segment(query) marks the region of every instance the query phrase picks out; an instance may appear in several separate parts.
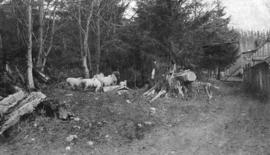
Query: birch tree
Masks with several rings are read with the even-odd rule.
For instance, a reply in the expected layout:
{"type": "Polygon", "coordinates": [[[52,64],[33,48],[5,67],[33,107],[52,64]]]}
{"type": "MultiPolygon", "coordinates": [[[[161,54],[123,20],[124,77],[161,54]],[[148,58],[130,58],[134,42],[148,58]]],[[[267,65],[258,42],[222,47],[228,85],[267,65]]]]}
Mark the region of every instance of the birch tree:
{"type": "Polygon", "coordinates": [[[43,72],[46,65],[47,60],[48,56],[52,50],[56,24],[56,13],[58,5],[58,0],[53,1],[53,3],[49,2],[47,4],[48,17],[48,22],[46,31],[45,33],[44,30],[44,24],[45,26],[44,17],[44,12],[45,14],[44,5],[44,0],[39,0],[39,49],[36,66],[37,67],[43,72]],[[48,43],[48,45],[45,44],[45,41],[49,42],[48,43]],[[51,25],[50,23],[51,21],[51,25]],[[49,35],[49,39],[48,37],[49,35]]]}
{"type": "Polygon", "coordinates": [[[82,26],[81,17],[81,11],[80,7],[82,7],[81,4],[80,0],[79,3],[79,14],[78,23],[80,30],[80,32],[83,38],[83,48],[82,46],[83,52],[81,52],[82,59],[82,63],[84,70],[84,75],[87,79],[88,78],[90,77],[89,68],[91,72],[92,71],[91,58],[91,53],[89,49],[88,38],[89,40],[90,23],[92,19],[93,13],[93,7],[95,2],[96,1],[92,0],[89,11],[87,15],[86,23],[85,27],[82,26]],[[89,63],[89,67],[88,69],[88,65],[89,63]]]}
{"type": "Polygon", "coordinates": [[[44,16],[44,0],[39,0],[39,50],[37,58],[36,66],[37,68],[41,68],[42,66],[42,62],[43,46],[43,30],[44,24],[43,20],[44,16]]]}
{"type": "Polygon", "coordinates": [[[99,73],[100,71],[100,64],[101,48],[101,29],[100,31],[101,27],[100,22],[101,14],[101,10],[100,5],[101,1],[99,0],[98,1],[98,3],[97,3],[99,10],[98,8],[97,17],[97,43],[96,50],[97,48],[96,57],[96,73],[99,73]]]}
{"type": "Polygon", "coordinates": [[[32,32],[33,34],[32,25],[33,27],[32,22],[32,5],[31,7],[32,0],[28,0],[27,5],[27,18],[28,26],[27,24],[28,30],[28,42],[27,47],[28,45],[27,54],[27,82],[29,89],[31,89],[35,88],[34,83],[32,70],[33,70],[32,53],[32,32]]]}

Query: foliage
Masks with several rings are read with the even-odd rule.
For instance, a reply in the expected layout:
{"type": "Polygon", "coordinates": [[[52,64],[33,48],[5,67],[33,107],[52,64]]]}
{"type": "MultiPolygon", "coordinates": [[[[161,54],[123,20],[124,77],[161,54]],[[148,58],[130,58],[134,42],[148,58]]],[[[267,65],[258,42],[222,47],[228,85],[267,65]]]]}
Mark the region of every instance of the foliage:
{"type": "MultiPolygon", "coordinates": [[[[223,68],[233,63],[237,57],[238,43],[230,44],[229,43],[238,41],[238,35],[235,31],[230,29],[228,25],[230,18],[225,17],[224,8],[218,1],[210,5],[202,1],[176,0],[137,0],[136,16],[130,19],[126,19],[124,15],[129,3],[124,3],[120,0],[100,0],[100,3],[94,3],[93,18],[90,24],[90,29],[88,42],[91,55],[92,66],[96,65],[97,43],[97,35],[98,18],[100,18],[100,44],[101,54],[100,61],[101,63],[100,70],[106,74],[108,74],[115,70],[120,70],[122,78],[129,80],[137,79],[143,83],[149,79],[151,71],[153,67],[153,60],[157,60],[169,66],[172,62],[180,65],[184,67],[193,69],[204,68],[208,69],[223,68]]],[[[81,70],[81,52],[82,48],[80,40],[80,29],[78,26],[78,0],[69,0],[47,1],[44,2],[45,8],[44,28],[46,32],[50,32],[52,20],[50,17],[51,11],[48,6],[58,5],[56,13],[57,17],[52,49],[48,57],[47,67],[57,70],[76,68],[81,70]]],[[[10,3],[1,4],[0,9],[1,13],[0,20],[0,27],[3,40],[3,51],[9,56],[7,60],[11,63],[20,64],[25,64],[26,46],[26,9],[25,0],[11,0],[10,3]]],[[[36,60],[39,45],[38,40],[39,20],[38,1],[34,1],[33,5],[33,59],[36,60]]],[[[82,1],[80,6],[82,17],[82,26],[86,25],[87,16],[92,3],[92,1],[82,1]]],[[[44,43],[45,49],[48,48],[50,33],[46,33],[47,40],[44,43]]],[[[4,60],[2,56],[0,61],[4,60]]]]}

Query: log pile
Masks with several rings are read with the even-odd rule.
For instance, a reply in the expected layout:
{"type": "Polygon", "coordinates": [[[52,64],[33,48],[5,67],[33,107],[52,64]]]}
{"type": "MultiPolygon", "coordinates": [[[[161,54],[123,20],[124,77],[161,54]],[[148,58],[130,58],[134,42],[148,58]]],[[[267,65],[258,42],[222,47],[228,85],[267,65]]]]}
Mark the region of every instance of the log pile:
{"type": "Polygon", "coordinates": [[[177,96],[180,95],[183,99],[187,94],[188,93],[193,93],[194,88],[198,93],[202,93],[203,92],[198,89],[203,88],[205,93],[207,94],[209,100],[213,98],[213,94],[211,90],[212,88],[219,89],[219,88],[208,82],[200,82],[196,80],[197,78],[196,74],[193,71],[189,70],[182,70],[178,72],[176,72],[176,65],[174,65],[172,70],[167,73],[166,77],[159,81],[150,89],[143,94],[144,97],[150,98],[150,103],[154,101],[160,97],[164,95],[164,96],[168,96],[173,94],[177,96]]]}
{"type": "Polygon", "coordinates": [[[158,98],[165,94],[168,96],[168,94],[172,94],[181,95],[181,97],[184,97],[184,87],[186,87],[185,85],[190,83],[196,80],[196,75],[193,71],[187,70],[183,70],[179,72],[176,72],[176,65],[174,65],[172,70],[164,77],[155,85],[150,89],[143,94],[143,96],[147,97],[151,97],[153,98],[149,101],[151,102],[155,101],[158,98]],[[155,94],[156,94],[154,97],[152,96],[155,94]]]}

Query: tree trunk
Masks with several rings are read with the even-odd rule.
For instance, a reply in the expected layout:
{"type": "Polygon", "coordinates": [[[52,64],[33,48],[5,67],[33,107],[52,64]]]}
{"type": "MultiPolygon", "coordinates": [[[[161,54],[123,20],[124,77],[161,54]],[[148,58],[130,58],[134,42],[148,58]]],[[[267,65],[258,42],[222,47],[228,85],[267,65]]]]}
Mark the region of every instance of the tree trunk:
{"type": "Polygon", "coordinates": [[[84,51],[82,61],[83,66],[84,70],[84,74],[85,78],[89,78],[90,77],[89,72],[88,66],[87,63],[87,56],[90,56],[90,53],[88,53],[88,33],[87,31],[84,35],[84,44],[83,48],[84,46],[84,51]]]}
{"type": "Polygon", "coordinates": [[[221,76],[220,71],[221,73],[220,67],[218,67],[217,72],[218,72],[217,75],[217,80],[220,80],[221,78],[221,76]]]}
{"type": "MultiPolygon", "coordinates": [[[[83,63],[84,73],[86,78],[89,78],[90,77],[89,72],[89,70],[87,65],[87,55],[90,59],[88,59],[89,62],[90,60],[89,64],[91,64],[91,58],[91,53],[89,49],[88,42],[89,35],[90,23],[93,13],[93,5],[94,1],[92,1],[91,9],[88,16],[86,25],[86,29],[84,33],[84,47],[83,60],[82,58],[83,63]]],[[[91,67],[90,65],[89,67],[91,67]]]]}
{"type": "Polygon", "coordinates": [[[31,2],[33,1],[29,0],[28,3],[28,10],[27,8],[28,16],[28,43],[27,60],[27,76],[29,90],[30,89],[36,88],[34,86],[33,74],[32,71],[33,70],[32,53],[32,11],[31,2]]]}
{"type": "Polygon", "coordinates": [[[3,47],[1,33],[0,36],[0,53],[2,53],[2,61],[1,59],[2,63],[1,65],[2,67],[0,69],[1,72],[5,70],[6,60],[6,56],[4,50],[3,52],[3,47]]]}
{"type": "Polygon", "coordinates": [[[90,77],[89,72],[89,70],[87,66],[87,56],[84,56],[82,61],[83,63],[84,70],[84,74],[85,78],[89,78],[90,77]]]}
{"type": "Polygon", "coordinates": [[[44,5],[43,7],[44,0],[39,0],[39,4],[40,2],[39,7],[39,50],[37,59],[36,66],[37,68],[41,68],[42,66],[43,49],[43,25],[44,9],[44,5]]]}
{"type": "Polygon", "coordinates": [[[100,45],[101,39],[100,24],[100,11],[98,11],[97,27],[97,50],[96,61],[97,59],[96,65],[97,69],[96,67],[96,73],[98,74],[100,71],[100,61],[101,49],[100,45]]]}
{"type": "Polygon", "coordinates": [[[89,48],[88,46],[87,53],[87,58],[88,62],[87,60],[88,64],[89,70],[89,75],[92,76],[92,62],[91,53],[89,48]]]}
{"type": "Polygon", "coordinates": [[[55,27],[56,13],[56,6],[55,6],[53,14],[53,21],[51,30],[50,39],[49,46],[47,50],[44,54],[44,56],[42,60],[42,62],[41,71],[44,72],[44,68],[45,68],[48,56],[50,53],[52,49],[53,45],[54,35],[55,31],[55,27]]]}
{"type": "MultiPolygon", "coordinates": [[[[83,42],[83,38],[81,28],[82,28],[81,21],[81,7],[80,9],[81,5],[81,1],[78,1],[79,5],[78,3],[78,21],[79,35],[80,47],[80,51],[81,59],[83,60],[84,47],[82,46],[84,46],[83,42]]],[[[83,65],[83,61],[81,61],[82,63],[82,67],[83,65]]]]}

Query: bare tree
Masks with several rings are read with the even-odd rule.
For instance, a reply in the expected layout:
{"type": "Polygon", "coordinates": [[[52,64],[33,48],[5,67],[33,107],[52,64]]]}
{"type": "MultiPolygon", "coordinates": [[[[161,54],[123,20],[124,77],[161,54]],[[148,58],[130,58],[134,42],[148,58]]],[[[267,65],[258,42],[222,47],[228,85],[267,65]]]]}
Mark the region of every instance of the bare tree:
{"type": "Polygon", "coordinates": [[[45,14],[44,7],[44,0],[39,0],[39,41],[39,49],[36,66],[37,67],[43,71],[47,61],[47,58],[51,51],[53,47],[53,42],[55,31],[56,16],[56,12],[58,4],[58,0],[53,1],[53,10],[49,10],[52,8],[50,6],[51,2],[47,2],[47,7],[49,14],[48,18],[47,16],[49,22],[52,21],[52,24],[48,23],[47,25],[48,25],[44,36],[44,24],[45,26],[44,19],[44,12],[45,14]],[[47,45],[43,43],[46,41],[48,40],[49,44],[47,45]],[[46,38],[49,36],[49,39],[46,38]]]}
{"type": "Polygon", "coordinates": [[[27,58],[27,77],[28,85],[29,89],[31,89],[35,88],[34,83],[32,70],[33,70],[32,53],[32,31],[33,33],[32,26],[33,26],[32,23],[32,5],[31,7],[32,0],[28,0],[27,7],[27,15],[28,19],[27,17],[28,25],[28,43],[27,47],[28,45],[27,58]]]}
{"type": "Polygon", "coordinates": [[[43,30],[44,24],[43,20],[44,16],[44,0],[39,0],[39,50],[37,58],[36,66],[37,68],[41,68],[42,67],[42,63],[43,47],[43,30]]]}
{"type": "Polygon", "coordinates": [[[102,2],[98,1],[98,5],[97,3],[99,10],[98,8],[97,17],[97,42],[96,49],[97,47],[96,58],[96,72],[99,73],[100,71],[100,65],[101,49],[101,45],[100,47],[101,43],[101,34],[100,30],[101,24],[100,26],[101,22],[100,24],[101,12],[100,3],[102,2]]]}
{"type": "MultiPolygon", "coordinates": [[[[93,14],[93,8],[95,1],[93,0],[90,7],[89,12],[87,16],[86,25],[84,29],[81,22],[81,19],[78,19],[79,29],[80,27],[80,33],[82,33],[83,39],[83,51],[81,55],[82,55],[82,63],[84,70],[84,75],[87,79],[88,78],[90,77],[89,70],[90,68],[90,72],[92,70],[91,61],[91,53],[89,49],[88,39],[89,39],[90,22],[91,22],[93,14]],[[88,70],[87,60],[88,60],[89,68],[88,70]]],[[[79,6],[77,7],[81,7],[81,3],[79,0],[79,6]]],[[[80,8],[79,11],[79,17],[81,17],[80,12],[80,8]]]]}
{"type": "Polygon", "coordinates": [[[42,65],[41,70],[43,73],[44,69],[44,68],[46,65],[47,60],[48,56],[50,53],[53,47],[53,43],[55,31],[56,19],[56,14],[57,4],[58,6],[57,1],[55,1],[55,4],[54,9],[52,15],[52,22],[50,34],[49,44],[46,51],[44,51],[44,56],[42,60],[42,65]]]}

